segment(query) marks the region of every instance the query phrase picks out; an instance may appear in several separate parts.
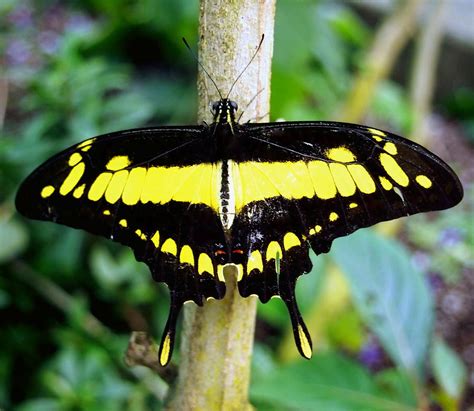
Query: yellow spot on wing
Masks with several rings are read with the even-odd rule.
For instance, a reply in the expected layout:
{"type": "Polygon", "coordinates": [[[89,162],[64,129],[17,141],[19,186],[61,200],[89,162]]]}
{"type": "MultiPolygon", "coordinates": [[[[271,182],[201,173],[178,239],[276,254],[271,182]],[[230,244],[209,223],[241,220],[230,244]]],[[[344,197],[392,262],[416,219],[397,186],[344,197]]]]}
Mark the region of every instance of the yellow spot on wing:
{"type": "Polygon", "coordinates": [[[90,187],[88,195],[88,199],[92,201],[97,201],[103,196],[112,177],[112,173],[107,172],[105,173],[101,173],[95,180],[90,187]]]}
{"type": "Polygon", "coordinates": [[[128,178],[129,172],[126,170],[122,170],[114,173],[110,182],[107,187],[105,194],[105,198],[107,202],[113,204],[117,202],[121,196],[126,183],[128,178]]]}
{"type": "Polygon", "coordinates": [[[194,266],[194,257],[193,252],[190,246],[189,245],[185,245],[181,248],[180,255],[180,262],[184,264],[186,263],[192,265],[190,266],[194,266]]]}
{"type": "Polygon", "coordinates": [[[161,248],[161,251],[164,252],[171,254],[175,256],[177,255],[177,247],[176,243],[172,238],[168,238],[163,244],[161,248]]]}
{"type": "Polygon", "coordinates": [[[254,269],[255,269],[261,272],[263,271],[263,266],[262,257],[260,251],[256,250],[253,250],[248,260],[247,265],[247,273],[250,274],[250,272],[254,269]]]}
{"type": "Polygon", "coordinates": [[[346,197],[354,195],[356,190],[356,186],[354,181],[351,176],[346,166],[342,164],[338,163],[330,163],[329,166],[336,186],[338,191],[342,196],[346,197]]]}
{"type": "Polygon", "coordinates": [[[282,251],[280,246],[278,242],[277,241],[273,241],[271,242],[270,242],[267,248],[266,255],[266,261],[270,261],[271,259],[275,259],[275,260],[283,258],[282,257],[282,251]]]}
{"type": "Polygon", "coordinates": [[[78,148],[82,149],[82,151],[88,151],[86,150],[90,149],[91,145],[95,140],[97,138],[93,138],[86,140],[81,143],[77,145],[77,149],[78,148]]]}
{"type": "Polygon", "coordinates": [[[301,245],[301,241],[299,239],[294,233],[290,232],[286,233],[283,240],[284,248],[286,250],[288,250],[293,247],[301,245]]]}
{"type": "Polygon", "coordinates": [[[110,210],[104,210],[103,213],[105,215],[109,215],[107,216],[111,215],[111,214],[110,210]]]}
{"type": "Polygon", "coordinates": [[[322,229],[323,228],[319,225],[316,225],[315,228],[316,233],[319,233],[322,229]]]}
{"type": "Polygon", "coordinates": [[[315,194],[315,193],[310,174],[306,164],[302,160],[297,162],[289,162],[289,169],[293,183],[291,187],[291,197],[299,199],[305,197],[312,198],[315,194]]]}
{"type": "Polygon", "coordinates": [[[85,184],[82,184],[82,185],[76,188],[73,193],[73,196],[78,199],[83,195],[85,188],[85,184]]]}
{"type": "Polygon", "coordinates": [[[387,173],[395,182],[404,187],[408,186],[409,182],[409,178],[394,158],[390,155],[386,153],[381,153],[379,157],[381,163],[383,167],[387,173]]]}
{"type": "Polygon", "coordinates": [[[325,162],[317,160],[318,161],[311,161],[307,163],[307,167],[309,171],[315,192],[317,197],[321,199],[328,199],[333,198],[337,195],[337,190],[331,173],[328,164],[325,162]]]}
{"type": "Polygon", "coordinates": [[[128,226],[127,220],[126,219],[122,219],[119,221],[119,225],[125,228],[128,226]]]}
{"type": "Polygon", "coordinates": [[[82,159],[82,155],[76,152],[72,154],[71,155],[68,161],[69,166],[74,166],[79,163],[82,159]]]}
{"type": "Polygon", "coordinates": [[[198,272],[201,276],[204,273],[208,273],[212,275],[213,276],[215,275],[214,270],[214,266],[213,266],[211,258],[206,253],[202,253],[199,255],[198,262],[198,272]]]}
{"type": "Polygon", "coordinates": [[[382,176],[379,177],[382,187],[387,191],[392,189],[393,187],[392,183],[389,180],[382,176]]]}
{"type": "Polygon", "coordinates": [[[62,184],[59,191],[61,195],[67,195],[71,191],[72,191],[77,184],[80,180],[85,170],[85,164],[82,162],[72,168],[72,169],[62,184]]]}
{"type": "Polygon", "coordinates": [[[130,160],[128,156],[122,155],[124,156],[116,156],[109,160],[106,166],[107,169],[113,171],[117,171],[123,169],[127,167],[131,164],[130,160]]]}
{"type": "Polygon", "coordinates": [[[309,231],[309,235],[313,235],[317,233],[316,232],[314,228],[311,228],[309,231]]]}
{"type": "Polygon", "coordinates": [[[139,201],[141,193],[144,187],[144,184],[147,172],[146,168],[142,167],[137,167],[130,170],[129,176],[122,194],[122,201],[127,205],[135,205],[139,201]]]}
{"type": "Polygon", "coordinates": [[[418,184],[424,188],[428,189],[429,188],[432,186],[432,182],[427,176],[423,175],[418,175],[415,179],[418,184]]]}
{"type": "Polygon", "coordinates": [[[358,204],[353,202],[354,203],[350,203],[349,206],[350,209],[357,208],[358,206],[358,204]]]}
{"type": "Polygon", "coordinates": [[[243,277],[243,268],[242,264],[237,264],[235,266],[237,270],[237,281],[241,281],[243,277]]]}
{"type": "Polygon", "coordinates": [[[386,133],[380,130],[375,129],[371,128],[368,128],[368,130],[371,134],[371,136],[374,140],[378,141],[382,141],[382,138],[380,137],[385,137],[386,135],[386,133]]]}
{"type": "Polygon", "coordinates": [[[398,152],[397,148],[394,143],[390,142],[386,142],[388,143],[385,143],[383,148],[384,148],[385,151],[392,155],[396,155],[398,152]]]}
{"type": "Polygon", "coordinates": [[[310,342],[304,330],[300,324],[298,324],[298,333],[301,350],[304,356],[309,360],[312,356],[312,350],[310,342]]]}
{"type": "Polygon", "coordinates": [[[43,188],[41,191],[41,197],[44,198],[50,197],[53,193],[54,193],[55,189],[53,186],[49,185],[44,187],[43,188]]]}
{"type": "Polygon", "coordinates": [[[331,160],[339,162],[347,163],[352,162],[356,160],[356,156],[347,148],[343,146],[335,148],[332,148],[327,150],[325,154],[331,160]]]}
{"type": "Polygon", "coordinates": [[[171,341],[170,334],[168,333],[165,338],[161,346],[160,359],[160,365],[163,366],[167,365],[170,359],[170,353],[171,341]]]}
{"type": "Polygon", "coordinates": [[[224,265],[218,265],[217,267],[217,271],[218,279],[223,282],[225,282],[224,271],[224,265]]]}
{"type": "Polygon", "coordinates": [[[152,236],[151,240],[157,249],[159,246],[160,240],[160,236],[159,231],[156,231],[154,235],[152,236]]]}
{"type": "Polygon", "coordinates": [[[151,202],[155,204],[163,204],[172,200],[193,203],[201,203],[213,208],[217,208],[217,194],[212,183],[216,169],[214,164],[200,164],[199,165],[176,167],[152,167],[148,168],[145,178],[142,183],[142,189],[139,200],[143,203],[151,202]]]}
{"type": "Polygon", "coordinates": [[[359,164],[352,164],[347,167],[359,190],[366,194],[370,194],[376,192],[376,187],[374,182],[371,176],[363,165],[359,164]]]}
{"type": "Polygon", "coordinates": [[[337,220],[338,220],[339,216],[337,213],[333,212],[331,212],[329,218],[330,221],[333,222],[337,220]]]}

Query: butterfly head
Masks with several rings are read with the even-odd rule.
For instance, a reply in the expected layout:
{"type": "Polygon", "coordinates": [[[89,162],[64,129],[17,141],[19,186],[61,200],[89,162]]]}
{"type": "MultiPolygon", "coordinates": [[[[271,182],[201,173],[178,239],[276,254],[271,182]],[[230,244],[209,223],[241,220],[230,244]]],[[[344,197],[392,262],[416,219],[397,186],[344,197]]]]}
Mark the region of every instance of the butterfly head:
{"type": "Polygon", "coordinates": [[[213,115],[213,119],[214,123],[224,124],[228,124],[232,126],[235,122],[235,114],[238,109],[237,103],[227,98],[224,98],[220,100],[213,102],[211,106],[211,110],[213,115]]]}

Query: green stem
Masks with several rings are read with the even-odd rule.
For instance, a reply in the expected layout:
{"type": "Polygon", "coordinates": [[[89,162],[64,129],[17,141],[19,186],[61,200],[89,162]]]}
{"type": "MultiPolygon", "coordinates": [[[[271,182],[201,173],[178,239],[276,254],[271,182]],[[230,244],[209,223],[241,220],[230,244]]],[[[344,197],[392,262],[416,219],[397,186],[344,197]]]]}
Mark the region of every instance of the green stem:
{"type": "Polygon", "coordinates": [[[354,122],[360,122],[365,114],[371,102],[377,86],[380,82],[388,76],[400,52],[410,37],[415,27],[417,12],[424,0],[405,0],[395,12],[385,20],[381,27],[377,31],[373,44],[365,60],[364,66],[361,70],[349,94],[345,104],[340,111],[339,117],[341,121],[354,122]]]}

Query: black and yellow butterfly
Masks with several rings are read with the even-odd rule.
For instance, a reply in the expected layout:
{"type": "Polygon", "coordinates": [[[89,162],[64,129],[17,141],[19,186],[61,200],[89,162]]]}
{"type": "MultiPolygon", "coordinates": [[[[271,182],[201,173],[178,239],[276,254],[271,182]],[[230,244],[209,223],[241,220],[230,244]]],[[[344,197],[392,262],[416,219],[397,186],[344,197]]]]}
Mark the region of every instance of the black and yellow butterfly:
{"type": "Polygon", "coordinates": [[[311,339],[298,309],[294,291],[297,278],[312,269],[308,253],[310,246],[317,254],[328,252],[334,239],[379,222],[421,212],[452,207],[462,199],[463,191],[460,182],[448,165],[424,148],[399,136],[365,126],[331,122],[289,122],[258,124],[239,124],[235,121],[236,103],[224,98],[213,105],[214,121],[211,125],[145,128],[117,132],[89,139],[58,154],[35,170],[23,183],[16,198],[16,206],[24,216],[41,220],[49,220],[103,236],[131,247],[137,259],[148,264],[155,281],[167,283],[171,296],[170,313],[161,343],[159,358],[161,365],[169,363],[174,343],[177,317],[184,302],[193,301],[200,306],[208,298],[222,299],[225,293],[224,266],[231,263],[237,267],[239,292],[244,297],[256,294],[262,302],[279,295],[288,307],[297,348],[304,357],[311,358],[311,339]]]}

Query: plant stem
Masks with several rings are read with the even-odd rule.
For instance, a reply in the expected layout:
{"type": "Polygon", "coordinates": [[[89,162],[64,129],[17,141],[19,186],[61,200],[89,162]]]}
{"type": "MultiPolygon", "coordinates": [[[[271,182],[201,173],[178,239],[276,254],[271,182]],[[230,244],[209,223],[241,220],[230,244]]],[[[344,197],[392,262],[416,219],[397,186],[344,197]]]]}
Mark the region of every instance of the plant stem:
{"type": "Polygon", "coordinates": [[[438,0],[432,3],[432,9],[427,22],[423,27],[421,34],[418,40],[417,49],[415,56],[412,74],[410,92],[410,99],[413,105],[415,119],[411,135],[412,139],[422,144],[427,140],[427,121],[431,108],[431,102],[435,84],[436,72],[441,43],[444,32],[444,19],[448,4],[446,0],[438,0]]]}
{"type": "MultiPolygon", "coordinates": [[[[207,301],[203,308],[190,304],[185,305],[184,330],[182,340],[179,374],[174,393],[168,404],[168,410],[248,410],[252,408],[248,400],[248,391],[250,376],[250,366],[256,311],[256,299],[252,297],[244,299],[238,294],[235,270],[226,270],[225,275],[227,289],[225,299],[218,301],[207,301]]],[[[274,0],[202,0],[200,6],[200,33],[199,54],[200,60],[219,88],[222,95],[226,96],[235,80],[249,62],[264,33],[265,39],[258,54],[233,89],[230,98],[239,103],[240,107],[245,109],[243,120],[265,118],[269,112],[271,59],[273,46],[274,0]],[[250,107],[244,107],[254,98],[250,107]]],[[[219,99],[219,94],[205,73],[201,69],[198,78],[199,108],[199,119],[210,122],[209,103],[219,99]]]]}
{"type": "Polygon", "coordinates": [[[424,0],[405,0],[396,11],[385,20],[381,27],[377,30],[373,45],[369,51],[365,60],[364,65],[355,81],[344,106],[341,110],[339,116],[341,121],[354,122],[360,122],[365,114],[370,104],[378,84],[387,77],[391,70],[398,55],[410,37],[415,27],[417,12],[424,0]]]}

